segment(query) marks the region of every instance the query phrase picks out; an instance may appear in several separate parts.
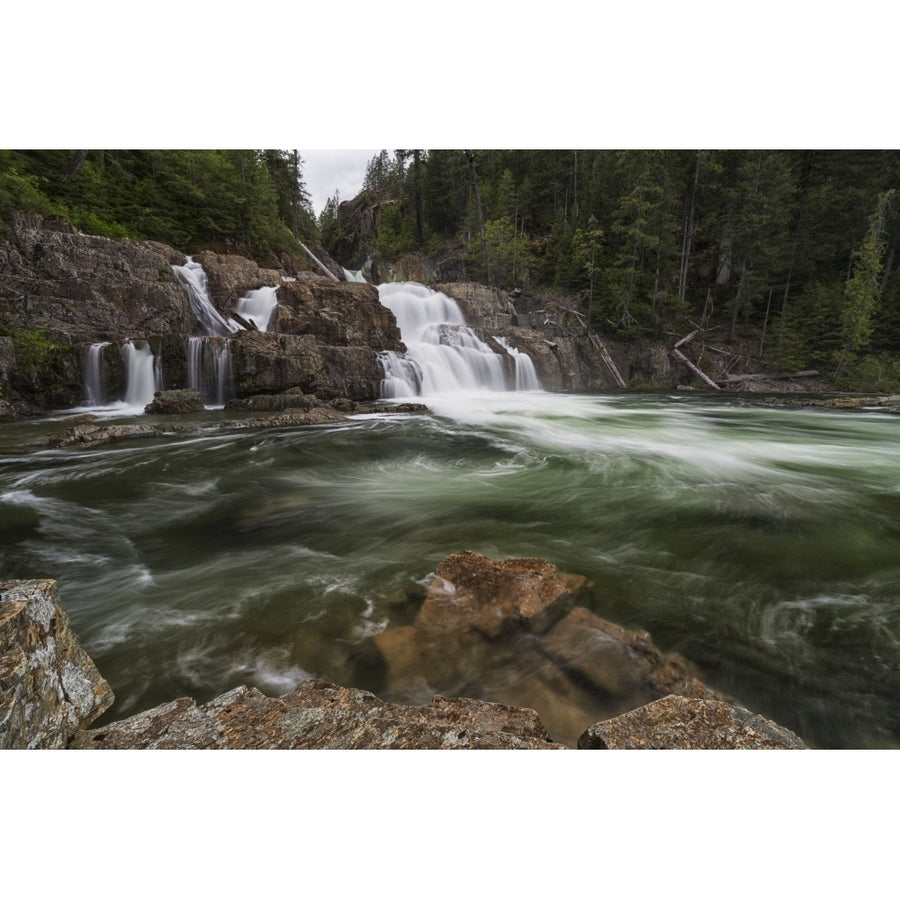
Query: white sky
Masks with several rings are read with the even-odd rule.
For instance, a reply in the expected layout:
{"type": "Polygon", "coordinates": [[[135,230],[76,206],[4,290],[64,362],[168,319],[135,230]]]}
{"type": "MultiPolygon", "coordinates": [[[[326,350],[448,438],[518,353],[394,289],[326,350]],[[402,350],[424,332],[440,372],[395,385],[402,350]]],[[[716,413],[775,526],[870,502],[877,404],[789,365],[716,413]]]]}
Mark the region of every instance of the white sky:
{"type": "Polygon", "coordinates": [[[341,201],[353,199],[361,190],[368,162],[380,152],[381,148],[364,150],[342,149],[327,150],[319,149],[298,151],[303,161],[303,178],[311,198],[314,211],[317,216],[321,213],[326,201],[338,190],[341,201]]]}

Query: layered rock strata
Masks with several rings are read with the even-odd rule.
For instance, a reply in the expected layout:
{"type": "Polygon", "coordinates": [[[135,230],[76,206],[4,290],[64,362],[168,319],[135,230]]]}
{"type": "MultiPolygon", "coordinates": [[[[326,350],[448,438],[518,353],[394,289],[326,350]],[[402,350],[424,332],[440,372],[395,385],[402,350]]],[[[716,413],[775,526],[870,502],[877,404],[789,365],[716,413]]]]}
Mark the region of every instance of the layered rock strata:
{"type": "MultiPolygon", "coordinates": [[[[171,267],[185,264],[185,254],[158,242],[119,240],[81,234],[63,220],[45,219],[34,213],[9,213],[0,250],[0,395],[4,403],[0,415],[9,418],[78,405],[83,401],[87,348],[101,342],[111,342],[102,359],[103,380],[110,398],[123,396],[127,369],[119,349],[128,340],[146,340],[161,364],[166,389],[188,388],[187,347],[189,338],[203,335],[183,286],[177,280],[171,267]]],[[[230,336],[234,388],[238,398],[299,388],[326,398],[378,399],[383,372],[377,356],[381,350],[404,351],[393,315],[380,304],[377,289],[369,284],[344,282],[301,268],[297,259],[285,270],[266,269],[243,257],[205,251],[195,255],[207,274],[210,301],[222,317],[229,317],[241,296],[263,287],[277,287],[278,306],[267,331],[241,330],[230,336]]]]}
{"type": "Polygon", "coordinates": [[[0,749],[63,749],[78,730],[96,719],[112,705],[114,698],[112,691],[81,646],[59,601],[56,583],[50,579],[0,583],[0,749]]]}

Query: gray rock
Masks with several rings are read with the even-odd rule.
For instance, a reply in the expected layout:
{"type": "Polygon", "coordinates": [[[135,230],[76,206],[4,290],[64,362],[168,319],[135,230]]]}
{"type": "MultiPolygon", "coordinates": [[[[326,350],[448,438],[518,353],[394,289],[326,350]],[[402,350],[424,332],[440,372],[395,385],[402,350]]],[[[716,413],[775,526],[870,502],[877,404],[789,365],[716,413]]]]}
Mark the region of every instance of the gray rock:
{"type": "Polygon", "coordinates": [[[591,725],[578,740],[578,749],[808,749],[803,741],[791,731],[745,709],[718,701],[670,695],[612,719],[591,725]]]}
{"type": "Polygon", "coordinates": [[[114,697],[109,685],[101,676],[73,633],[67,616],[60,606],[56,582],[52,580],[0,582],[0,749],[62,749],[79,729],[93,721],[112,705],[114,697]]]}
{"type": "Polygon", "coordinates": [[[196,389],[181,389],[160,391],[156,392],[153,401],[145,407],[145,412],[151,414],[181,414],[195,412],[202,412],[205,408],[201,394],[196,389]]]}
{"type": "Polygon", "coordinates": [[[269,698],[254,689],[241,686],[199,707],[190,699],[180,699],[106,727],[81,733],[71,745],[75,749],[562,749],[551,741],[534,712],[475,700],[436,698],[422,707],[390,705],[368,692],[341,687],[315,680],[307,680],[280,698],[269,698]]]}

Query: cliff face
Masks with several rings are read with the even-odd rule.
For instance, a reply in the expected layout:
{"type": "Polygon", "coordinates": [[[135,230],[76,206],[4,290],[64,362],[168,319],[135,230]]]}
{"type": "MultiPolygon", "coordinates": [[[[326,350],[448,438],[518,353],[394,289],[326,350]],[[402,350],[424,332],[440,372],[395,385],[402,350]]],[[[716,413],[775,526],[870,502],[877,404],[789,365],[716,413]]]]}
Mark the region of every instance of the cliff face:
{"type": "MultiPolygon", "coordinates": [[[[189,337],[203,334],[184,288],[171,269],[186,262],[184,254],[159,242],[112,239],[81,234],[64,220],[45,220],[34,213],[9,213],[0,250],[0,420],[79,405],[85,398],[85,367],[90,345],[109,341],[114,347],[102,355],[103,377],[110,399],[124,395],[127,365],[118,350],[128,340],[145,340],[160,361],[165,389],[188,387],[187,348],[189,337]]],[[[284,260],[281,269],[264,268],[243,257],[204,251],[194,257],[207,274],[209,299],[221,316],[231,317],[239,300],[252,290],[276,286],[278,304],[267,332],[239,331],[229,338],[236,398],[295,389],[359,401],[378,399],[383,372],[377,354],[384,350],[405,350],[392,314],[380,304],[377,289],[371,284],[337,281],[301,255],[284,260]]],[[[671,388],[692,376],[663,342],[622,343],[587,335],[583,315],[560,298],[520,291],[511,293],[463,281],[440,281],[441,268],[419,254],[399,261],[389,272],[369,274],[381,280],[419,280],[457,300],[469,324],[487,344],[499,336],[530,357],[546,390],[598,391],[629,387],[671,388]]]]}
{"type": "MultiPolygon", "coordinates": [[[[0,418],[75,406],[84,400],[84,373],[88,347],[103,340],[119,346],[132,339],[146,340],[161,361],[165,388],[186,388],[188,338],[202,333],[184,288],[177,282],[171,266],[185,264],[185,254],[160,243],[110,239],[80,234],[63,220],[45,220],[36,214],[8,214],[0,260],[0,418]]],[[[379,303],[377,290],[372,285],[340,282],[292,263],[283,270],[265,269],[242,257],[204,252],[195,257],[207,273],[210,299],[221,315],[230,316],[236,302],[248,292],[264,287],[277,287],[279,305],[270,332],[235,332],[232,353],[236,396],[278,392],[295,388],[358,400],[377,399],[383,373],[376,357],[379,350],[403,350],[392,314],[379,303]]],[[[103,373],[109,396],[121,395],[125,382],[125,363],[117,351],[103,355],[103,373]]]]}

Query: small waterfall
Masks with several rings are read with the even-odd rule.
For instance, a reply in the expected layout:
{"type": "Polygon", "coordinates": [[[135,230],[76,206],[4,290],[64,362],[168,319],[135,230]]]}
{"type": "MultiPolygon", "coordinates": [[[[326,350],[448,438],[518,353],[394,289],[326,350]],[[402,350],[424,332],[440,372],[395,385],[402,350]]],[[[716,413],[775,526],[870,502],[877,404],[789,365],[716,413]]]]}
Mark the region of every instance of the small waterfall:
{"type": "Polygon", "coordinates": [[[363,275],[361,270],[357,271],[349,270],[342,267],[344,278],[344,280],[348,282],[367,283],[365,278],[363,275]]]}
{"type": "Polygon", "coordinates": [[[122,351],[126,367],[126,391],[124,401],[129,407],[143,407],[152,402],[155,392],[163,389],[163,384],[161,359],[154,355],[148,342],[144,340],[134,340],[124,343],[122,351]]]}
{"type": "Polygon", "coordinates": [[[521,391],[540,390],[541,388],[533,362],[527,354],[512,346],[506,338],[498,337],[494,339],[513,357],[515,362],[516,384],[515,389],[521,391]]]}
{"type": "MultiPolygon", "coordinates": [[[[392,352],[383,352],[380,357],[385,374],[381,388],[383,397],[390,398],[482,389],[504,391],[508,389],[504,357],[482,341],[466,324],[460,308],[452,298],[416,283],[382,284],[378,289],[381,303],[393,312],[407,348],[405,357],[392,352]]],[[[525,373],[519,381],[519,356],[526,356],[516,352],[516,385],[516,389],[539,389],[533,366],[528,358],[534,383],[533,388],[525,373]]]]}
{"type": "Polygon", "coordinates": [[[271,322],[272,315],[277,305],[277,287],[265,287],[249,292],[235,304],[235,312],[244,319],[253,323],[259,331],[266,332],[271,322]]]}
{"type": "Polygon", "coordinates": [[[186,291],[193,312],[204,333],[208,335],[226,336],[242,328],[236,323],[225,319],[215,308],[209,298],[207,277],[202,265],[188,257],[185,266],[171,266],[176,278],[186,291]]]}
{"type": "Polygon", "coordinates": [[[204,405],[222,407],[233,394],[231,359],[229,343],[226,339],[218,337],[193,337],[188,339],[187,357],[188,369],[188,386],[198,391],[203,399],[204,405]]]}
{"type": "Polygon", "coordinates": [[[103,351],[111,342],[101,342],[92,344],[88,350],[85,371],[85,389],[86,395],[85,406],[103,406],[105,402],[105,393],[102,369],[103,357],[103,351]]]}

